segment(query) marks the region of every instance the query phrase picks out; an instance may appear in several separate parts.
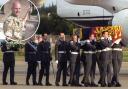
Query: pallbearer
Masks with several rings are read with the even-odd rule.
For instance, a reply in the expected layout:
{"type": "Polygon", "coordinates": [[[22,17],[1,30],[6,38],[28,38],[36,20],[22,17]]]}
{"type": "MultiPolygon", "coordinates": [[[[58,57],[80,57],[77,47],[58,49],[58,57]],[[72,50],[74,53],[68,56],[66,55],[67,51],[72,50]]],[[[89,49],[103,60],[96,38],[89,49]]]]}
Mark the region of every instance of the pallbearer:
{"type": "Polygon", "coordinates": [[[112,39],[110,35],[109,37],[109,33],[106,31],[105,31],[102,33],[103,37],[101,37],[101,47],[102,45],[101,59],[102,72],[101,77],[101,86],[104,87],[106,86],[111,87],[112,86],[111,81],[111,75],[112,61],[112,51],[111,47],[112,43],[112,39]],[[107,81],[106,79],[107,76],[107,81]]]}
{"type": "MultiPolygon", "coordinates": [[[[49,41],[48,40],[48,35],[49,34],[45,33],[43,35],[42,41],[39,43],[37,48],[38,52],[39,59],[41,62],[41,68],[39,74],[39,79],[38,84],[40,85],[44,85],[42,84],[42,80],[44,73],[45,70],[46,72],[46,80],[45,85],[47,86],[51,86],[52,85],[49,81],[49,77],[50,63],[51,59],[52,61],[51,50],[51,45],[49,41]]],[[[41,38],[40,39],[41,41],[41,38]]]]}
{"type": "Polygon", "coordinates": [[[112,85],[113,85],[117,87],[121,87],[121,85],[119,79],[119,74],[122,62],[123,56],[122,47],[126,46],[124,41],[123,40],[119,41],[121,40],[118,41],[118,40],[114,42],[112,46],[112,62],[113,68],[113,72],[112,83],[111,81],[112,85]]]}
{"type": "Polygon", "coordinates": [[[15,58],[14,51],[16,51],[12,49],[14,48],[10,46],[7,42],[3,42],[1,46],[1,49],[3,53],[3,61],[4,67],[3,74],[2,78],[4,79],[2,79],[3,85],[8,85],[8,82],[6,82],[7,75],[9,68],[10,70],[10,84],[13,85],[17,85],[17,84],[14,80],[14,74],[15,62],[15,58]]]}
{"type": "Polygon", "coordinates": [[[82,46],[83,52],[84,66],[84,86],[86,86],[87,87],[92,85],[93,86],[98,86],[94,83],[95,71],[95,67],[96,59],[92,59],[97,57],[93,57],[95,56],[96,45],[95,47],[95,39],[94,34],[90,34],[89,38],[86,40],[85,41],[84,45],[82,46]],[[92,65],[93,62],[94,65],[92,65]],[[90,79],[91,77],[91,81],[90,79]]]}
{"type": "Polygon", "coordinates": [[[98,66],[100,77],[98,81],[98,84],[101,84],[101,79],[102,69],[102,65],[101,67],[102,64],[101,59],[102,61],[101,54],[102,49],[101,44],[99,40],[97,41],[96,42],[96,61],[98,66]]]}
{"type": "Polygon", "coordinates": [[[56,43],[56,56],[58,57],[56,57],[58,61],[57,67],[57,71],[55,85],[58,86],[59,86],[60,79],[61,75],[61,73],[63,73],[63,77],[62,86],[68,86],[66,82],[67,68],[67,67],[68,53],[67,55],[68,51],[68,44],[65,40],[65,34],[64,33],[60,33],[60,37],[58,41],[56,43]]]}
{"type": "Polygon", "coordinates": [[[35,42],[35,37],[32,37],[25,45],[25,60],[28,64],[27,72],[26,81],[26,85],[29,85],[29,81],[31,74],[32,76],[33,85],[37,85],[36,77],[36,73],[37,63],[38,65],[37,60],[38,62],[37,53],[37,44],[35,42]]]}
{"type": "Polygon", "coordinates": [[[80,43],[79,45],[77,35],[73,35],[72,38],[72,40],[70,42],[70,50],[71,54],[70,61],[70,79],[69,84],[70,82],[71,86],[81,86],[81,84],[79,84],[79,78],[80,72],[79,74],[80,68],[79,70],[80,66],[79,68],[80,64],[80,43]]]}

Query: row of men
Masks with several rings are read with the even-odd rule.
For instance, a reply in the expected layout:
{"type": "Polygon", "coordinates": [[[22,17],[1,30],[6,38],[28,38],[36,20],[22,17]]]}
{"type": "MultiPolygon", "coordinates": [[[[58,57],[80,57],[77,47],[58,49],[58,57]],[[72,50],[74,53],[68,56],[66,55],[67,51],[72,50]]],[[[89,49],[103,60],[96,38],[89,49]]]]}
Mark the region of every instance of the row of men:
{"type": "MultiPolygon", "coordinates": [[[[58,60],[56,77],[55,84],[57,86],[59,86],[60,78],[61,78],[61,74],[63,71],[63,78],[62,85],[65,86],[71,85],[72,86],[83,86],[79,83],[80,71],[80,61],[84,62],[83,63],[84,69],[84,76],[82,81],[83,85],[87,87],[90,86],[98,86],[95,82],[95,74],[96,64],[97,62],[100,74],[100,78],[98,84],[99,84],[103,87],[108,86],[108,87],[115,86],[120,87],[121,85],[119,81],[119,72],[121,67],[122,59],[122,48],[124,45],[122,41],[118,43],[112,43],[112,40],[107,31],[103,32],[103,37],[101,37],[100,41],[96,41],[95,38],[94,34],[90,34],[89,38],[84,41],[80,42],[77,35],[73,35],[70,41],[68,43],[65,39],[65,35],[64,33],[60,33],[60,35],[59,39],[56,43],[55,48],[56,59],[58,60]],[[70,75],[70,79],[68,83],[67,82],[67,61],[69,60],[70,75]],[[113,64],[113,74],[112,76],[111,70],[113,64]],[[82,49],[82,53],[80,53],[80,49],[82,49]],[[106,79],[107,76],[107,81],[106,79]]],[[[40,41],[37,45],[35,42],[35,39],[33,38],[25,44],[25,60],[28,64],[26,80],[26,85],[29,85],[29,80],[31,75],[32,75],[33,85],[43,85],[42,80],[45,72],[46,74],[46,81],[45,85],[49,86],[53,85],[49,82],[49,77],[50,61],[52,60],[51,47],[50,43],[48,40],[48,35],[45,33],[41,38],[40,36],[40,41]],[[38,82],[36,78],[37,75],[36,70],[38,63],[39,60],[41,64],[41,68],[39,72],[39,77],[38,82]]],[[[8,49],[5,42],[5,44],[3,44],[1,48],[3,52],[3,61],[4,65],[3,76],[3,85],[7,85],[8,84],[6,81],[7,73],[10,67],[10,84],[13,85],[17,85],[17,84],[14,80],[14,68],[15,64],[14,51],[8,49]]]]}

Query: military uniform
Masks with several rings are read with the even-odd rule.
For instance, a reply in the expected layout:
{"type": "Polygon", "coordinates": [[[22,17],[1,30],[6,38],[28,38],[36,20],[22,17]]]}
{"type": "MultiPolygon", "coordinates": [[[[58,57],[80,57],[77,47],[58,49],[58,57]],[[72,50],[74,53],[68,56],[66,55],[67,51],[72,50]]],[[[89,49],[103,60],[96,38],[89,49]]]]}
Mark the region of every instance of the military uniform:
{"type": "Polygon", "coordinates": [[[25,60],[28,64],[27,73],[26,80],[26,84],[29,85],[29,81],[31,74],[32,76],[33,85],[37,85],[36,78],[36,69],[38,64],[37,61],[38,61],[37,56],[37,52],[36,48],[37,46],[35,42],[30,41],[26,43],[25,46],[25,60]]]}
{"type": "MultiPolygon", "coordinates": [[[[101,55],[96,53],[98,52],[99,53],[101,52],[97,51],[97,49],[96,48],[98,47],[96,47],[97,43],[94,39],[92,42],[91,40],[92,50],[92,62],[90,74],[91,82],[91,86],[93,87],[97,87],[98,86],[95,82],[95,75],[96,67],[96,63],[98,63],[98,58],[96,57],[101,55]]],[[[99,66],[99,65],[98,64],[98,66],[99,66]]]]}
{"type": "Polygon", "coordinates": [[[65,41],[58,40],[56,43],[56,47],[57,51],[56,49],[58,55],[57,56],[58,63],[57,68],[56,80],[55,84],[56,82],[56,86],[60,86],[59,85],[61,74],[62,70],[63,72],[63,83],[62,81],[63,85],[62,83],[63,86],[67,86],[66,79],[67,71],[67,67],[68,53],[67,55],[68,51],[68,43],[65,41]]]}
{"type": "Polygon", "coordinates": [[[122,41],[118,43],[114,43],[112,47],[113,51],[112,49],[112,59],[113,71],[112,84],[118,87],[122,86],[121,85],[119,81],[119,74],[122,62],[123,57],[122,46],[126,46],[125,45],[122,41]]]}
{"type": "Polygon", "coordinates": [[[108,87],[111,87],[112,86],[111,81],[111,75],[112,61],[112,48],[111,50],[112,40],[110,39],[105,39],[103,36],[101,39],[102,52],[101,53],[101,64],[102,68],[101,81],[101,86],[104,87],[106,86],[106,75],[107,77],[107,83],[108,87]]]}
{"type": "Polygon", "coordinates": [[[4,43],[2,43],[1,49],[3,53],[3,60],[4,66],[3,75],[2,79],[3,77],[3,85],[7,85],[8,83],[6,81],[8,71],[10,68],[10,83],[11,85],[15,85],[18,83],[14,82],[14,72],[15,62],[15,58],[14,51],[15,50],[11,49],[12,48],[8,46],[6,42],[4,43]]]}
{"type": "Polygon", "coordinates": [[[69,45],[71,54],[70,61],[70,79],[69,84],[70,82],[71,86],[82,86],[79,84],[80,70],[80,44],[77,42],[70,41],[70,47],[69,45]]]}
{"type": "Polygon", "coordinates": [[[51,84],[49,82],[49,77],[50,63],[51,59],[52,59],[50,51],[51,51],[51,47],[50,42],[46,41],[43,41],[39,43],[37,48],[38,52],[39,59],[41,62],[41,68],[39,74],[39,82],[38,80],[39,85],[44,85],[42,84],[42,80],[44,73],[45,70],[46,72],[46,85],[50,86],[51,84]]]}
{"type": "Polygon", "coordinates": [[[102,68],[101,64],[102,66],[101,59],[102,61],[101,56],[101,51],[102,49],[101,44],[98,40],[96,43],[96,61],[98,65],[99,72],[100,76],[100,78],[98,82],[98,84],[101,84],[101,79],[102,69],[100,68],[102,68]]]}
{"type": "Polygon", "coordinates": [[[94,74],[95,71],[94,71],[95,69],[94,69],[95,65],[92,66],[92,60],[94,63],[95,64],[96,60],[92,58],[95,58],[94,56],[95,56],[95,49],[96,49],[95,45],[94,44],[95,42],[94,41],[86,40],[85,44],[83,46],[82,48],[83,49],[83,52],[84,54],[83,54],[83,59],[84,59],[84,84],[85,86],[90,86],[90,83],[93,83],[94,84],[94,79],[92,79],[92,78],[94,78],[95,75],[94,74]],[[90,75],[92,81],[90,82],[90,80],[89,80],[89,75],[90,75]],[[91,69],[93,69],[91,70],[91,69]]]}
{"type": "Polygon", "coordinates": [[[16,17],[12,15],[8,17],[4,23],[4,27],[3,28],[5,36],[10,38],[14,40],[21,40],[22,38],[22,36],[24,29],[22,18],[21,20],[19,17],[16,17]]]}

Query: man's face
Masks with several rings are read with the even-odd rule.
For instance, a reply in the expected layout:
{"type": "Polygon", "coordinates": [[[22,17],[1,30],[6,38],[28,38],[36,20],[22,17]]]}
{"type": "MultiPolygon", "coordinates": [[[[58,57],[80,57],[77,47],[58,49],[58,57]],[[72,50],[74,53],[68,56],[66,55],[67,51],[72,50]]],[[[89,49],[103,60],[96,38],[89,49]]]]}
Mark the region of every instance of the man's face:
{"type": "Polygon", "coordinates": [[[45,39],[43,40],[47,40],[48,36],[47,34],[44,34],[43,38],[45,39]]]}
{"type": "Polygon", "coordinates": [[[108,32],[106,32],[103,34],[104,38],[108,38],[109,36],[108,32]]]}
{"type": "Polygon", "coordinates": [[[21,4],[18,2],[14,2],[12,7],[12,11],[13,15],[15,15],[17,18],[20,14],[21,10],[21,4]]]}
{"type": "Polygon", "coordinates": [[[64,33],[60,33],[60,39],[64,41],[65,41],[65,34],[64,33]]]}
{"type": "Polygon", "coordinates": [[[91,40],[95,40],[95,38],[94,34],[91,34],[89,38],[91,40]]]}
{"type": "Polygon", "coordinates": [[[42,35],[39,35],[39,42],[42,42],[43,40],[43,39],[42,35]]]}
{"type": "Polygon", "coordinates": [[[73,41],[76,42],[77,42],[78,39],[76,35],[73,36],[73,41]]]}

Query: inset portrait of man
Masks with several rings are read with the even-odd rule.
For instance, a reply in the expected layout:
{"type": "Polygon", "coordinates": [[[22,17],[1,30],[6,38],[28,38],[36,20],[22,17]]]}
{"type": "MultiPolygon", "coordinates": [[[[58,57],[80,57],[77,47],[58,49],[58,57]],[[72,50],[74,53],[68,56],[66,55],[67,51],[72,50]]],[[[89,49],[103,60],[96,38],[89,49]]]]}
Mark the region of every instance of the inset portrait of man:
{"type": "Polygon", "coordinates": [[[28,0],[29,1],[25,0],[11,0],[5,4],[4,7],[5,11],[7,11],[7,6],[9,6],[11,10],[10,14],[8,15],[5,14],[5,15],[4,19],[5,18],[3,26],[3,30],[6,37],[6,38],[10,39],[14,41],[22,41],[28,39],[33,36],[36,32],[37,29],[39,25],[40,19],[39,13],[36,7],[32,2],[28,0]],[[35,13],[36,11],[36,14],[32,14],[34,10],[35,13]]]}

